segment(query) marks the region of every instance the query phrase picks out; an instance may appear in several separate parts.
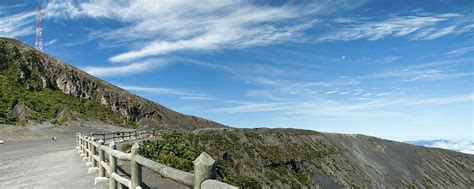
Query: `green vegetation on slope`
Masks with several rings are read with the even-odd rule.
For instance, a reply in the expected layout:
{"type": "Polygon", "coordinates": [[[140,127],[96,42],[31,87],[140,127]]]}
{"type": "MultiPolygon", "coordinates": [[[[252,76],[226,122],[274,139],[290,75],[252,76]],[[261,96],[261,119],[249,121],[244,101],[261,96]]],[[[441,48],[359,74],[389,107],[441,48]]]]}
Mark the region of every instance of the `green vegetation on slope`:
{"type": "MultiPolygon", "coordinates": [[[[312,174],[312,170],[305,170],[306,164],[317,164],[318,160],[327,155],[336,153],[336,149],[322,144],[318,149],[305,142],[301,143],[296,147],[289,142],[286,144],[280,143],[289,139],[280,133],[272,133],[271,136],[260,136],[260,134],[252,130],[248,130],[244,132],[240,131],[208,131],[196,133],[166,132],[161,132],[158,140],[152,141],[145,141],[141,143],[143,153],[146,157],[175,168],[187,171],[192,173],[193,167],[192,161],[204,151],[210,154],[217,162],[217,172],[218,180],[246,188],[261,188],[262,185],[272,185],[273,182],[278,182],[283,184],[292,188],[300,188],[303,186],[309,186],[312,174]],[[270,138],[277,141],[273,144],[263,140],[270,138]]],[[[312,135],[317,134],[317,132],[311,132],[312,135]]]]}
{"type": "MultiPolygon", "coordinates": [[[[47,121],[56,124],[61,124],[69,120],[73,120],[84,119],[88,120],[92,119],[110,122],[121,125],[126,125],[122,117],[93,100],[84,100],[72,97],[58,90],[43,86],[42,76],[40,71],[36,68],[32,68],[20,63],[21,62],[4,49],[0,54],[0,123],[22,125],[27,123],[27,120],[33,120],[38,123],[47,121]],[[21,113],[14,111],[15,106],[23,111],[21,113]]],[[[31,56],[41,56],[37,54],[31,54],[31,56]]]]}

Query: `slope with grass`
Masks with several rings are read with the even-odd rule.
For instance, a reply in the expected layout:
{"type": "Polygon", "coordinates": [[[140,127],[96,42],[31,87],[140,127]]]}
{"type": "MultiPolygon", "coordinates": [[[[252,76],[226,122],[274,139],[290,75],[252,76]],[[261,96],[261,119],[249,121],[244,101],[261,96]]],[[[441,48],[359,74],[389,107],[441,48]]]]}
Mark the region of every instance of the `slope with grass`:
{"type": "Polygon", "coordinates": [[[218,179],[245,188],[260,188],[264,187],[279,188],[345,188],[349,187],[360,188],[469,188],[474,182],[474,156],[446,150],[421,147],[362,135],[350,135],[323,133],[312,131],[289,129],[207,129],[191,132],[162,132],[157,140],[146,141],[142,142],[143,150],[145,156],[173,167],[192,172],[192,161],[201,151],[206,151],[217,160],[218,179]]]}
{"type": "Polygon", "coordinates": [[[17,124],[24,124],[29,121],[42,122],[63,123],[70,120],[98,120],[129,127],[149,126],[180,130],[192,130],[207,127],[224,127],[223,125],[201,118],[181,114],[146,99],[137,96],[94,77],[72,66],[65,64],[54,58],[38,51],[15,39],[0,38],[0,123],[17,124]]]}

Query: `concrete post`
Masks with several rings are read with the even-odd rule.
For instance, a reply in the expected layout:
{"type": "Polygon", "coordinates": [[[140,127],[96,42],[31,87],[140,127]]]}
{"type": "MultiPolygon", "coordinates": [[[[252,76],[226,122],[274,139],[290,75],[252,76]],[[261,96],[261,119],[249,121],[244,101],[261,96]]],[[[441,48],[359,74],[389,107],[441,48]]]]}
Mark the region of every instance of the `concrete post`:
{"type": "Polygon", "coordinates": [[[105,169],[102,165],[101,162],[104,162],[104,152],[101,148],[101,147],[104,143],[104,141],[103,140],[99,140],[98,143],[99,159],[98,165],[99,167],[99,173],[98,177],[105,177],[105,169]]]}
{"type": "Polygon", "coordinates": [[[97,165],[97,161],[95,160],[93,156],[97,154],[97,150],[96,148],[92,143],[95,139],[96,138],[92,137],[91,142],[91,152],[92,152],[90,157],[92,161],[92,167],[98,167],[97,165]]]}
{"type": "Polygon", "coordinates": [[[79,136],[80,144],[80,151],[82,155],[84,152],[83,144],[83,140],[82,135],[79,136]]]}
{"type": "Polygon", "coordinates": [[[94,162],[95,162],[93,158],[95,147],[92,143],[92,142],[94,139],[92,136],[89,140],[89,151],[90,149],[89,157],[89,161],[91,166],[94,167],[94,162]]]}
{"type": "Polygon", "coordinates": [[[88,165],[89,153],[89,147],[88,136],[83,136],[84,148],[84,156],[83,160],[86,161],[86,165],[88,165]]]}
{"type": "Polygon", "coordinates": [[[90,151],[87,150],[90,150],[89,139],[89,137],[87,137],[85,138],[86,146],[86,150],[87,148],[86,152],[86,156],[88,159],[90,151]]]}
{"type": "Polygon", "coordinates": [[[85,157],[87,153],[86,151],[87,147],[86,144],[87,146],[87,144],[85,140],[86,139],[84,134],[82,137],[83,149],[83,153],[85,157]]]}
{"type": "Polygon", "coordinates": [[[76,133],[76,150],[79,150],[80,146],[79,148],[80,145],[79,142],[80,141],[79,138],[79,133],[76,133]]]}
{"type": "MultiPolygon", "coordinates": [[[[117,172],[117,161],[116,157],[113,157],[111,152],[110,154],[109,152],[109,161],[110,175],[112,175],[112,174],[117,172]]],[[[117,189],[117,181],[116,181],[110,176],[109,177],[109,189],[117,189]]],[[[116,145],[115,142],[111,142],[109,145],[109,147],[112,149],[110,150],[114,150],[116,149],[116,145]]]]}
{"type": "Polygon", "coordinates": [[[193,189],[199,189],[201,188],[201,184],[204,180],[209,179],[215,179],[216,177],[216,173],[215,160],[209,155],[205,152],[202,152],[200,156],[193,161],[194,165],[194,178],[193,189]]]}
{"type": "Polygon", "coordinates": [[[85,146],[84,135],[81,135],[81,144],[82,142],[81,146],[82,150],[82,153],[85,157],[85,148],[86,150],[85,146]]]}
{"type": "Polygon", "coordinates": [[[141,186],[142,182],[142,166],[135,161],[135,156],[140,155],[141,151],[140,147],[137,142],[132,146],[131,151],[131,188],[135,189],[137,186],[141,186]]]}

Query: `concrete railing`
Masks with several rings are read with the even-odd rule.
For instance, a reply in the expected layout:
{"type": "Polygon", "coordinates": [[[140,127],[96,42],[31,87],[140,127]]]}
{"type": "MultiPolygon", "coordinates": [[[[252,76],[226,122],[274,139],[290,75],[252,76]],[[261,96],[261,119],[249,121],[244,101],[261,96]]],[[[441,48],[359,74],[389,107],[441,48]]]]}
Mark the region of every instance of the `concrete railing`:
{"type": "Polygon", "coordinates": [[[98,140],[99,139],[103,139],[104,143],[108,141],[122,141],[133,140],[145,137],[146,136],[155,136],[155,130],[135,130],[133,131],[118,131],[107,133],[103,132],[101,133],[97,133],[91,132],[91,136],[98,140]]]}
{"type": "Polygon", "coordinates": [[[132,189],[141,189],[142,184],[142,167],[147,168],[159,174],[165,178],[173,180],[186,186],[192,187],[194,189],[209,189],[213,188],[228,189],[237,189],[237,187],[215,180],[216,176],[216,170],[215,161],[208,154],[204,152],[193,161],[194,165],[194,174],[176,169],[159,163],[142,156],[140,147],[138,143],[134,144],[131,149],[131,153],[126,153],[116,150],[116,145],[114,141],[108,145],[104,145],[104,140],[100,139],[98,140],[92,136],[86,136],[79,133],[76,136],[77,144],[76,148],[86,162],[86,165],[90,166],[89,173],[98,171],[98,175],[95,179],[95,185],[96,183],[109,181],[109,189],[116,189],[119,184],[132,189]],[[131,170],[130,179],[122,176],[117,173],[117,159],[130,161],[131,170]],[[108,154],[108,159],[105,158],[108,154]]]}

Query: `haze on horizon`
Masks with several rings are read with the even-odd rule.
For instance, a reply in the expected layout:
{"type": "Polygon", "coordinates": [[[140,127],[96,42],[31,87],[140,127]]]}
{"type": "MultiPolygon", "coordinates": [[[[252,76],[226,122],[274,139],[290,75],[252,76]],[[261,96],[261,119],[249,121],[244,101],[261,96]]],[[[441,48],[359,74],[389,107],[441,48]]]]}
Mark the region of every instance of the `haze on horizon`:
{"type": "MultiPolygon", "coordinates": [[[[327,132],[358,133],[401,141],[442,139],[473,141],[474,75],[474,1],[333,1],[198,1],[171,1],[123,0],[119,1],[103,0],[88,1],[52,0],[43,4],[43,36],[45,52],[113,84],[178,111],[202,117],[235,127],[301,128],[327,132]]],[[[35,22],[35,3],[31,1],[6,0],[0,2],[0,36],[14,37],[34,46],[35,22]]]]}

